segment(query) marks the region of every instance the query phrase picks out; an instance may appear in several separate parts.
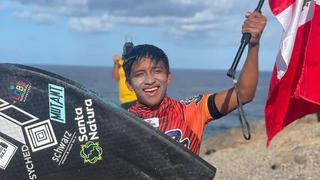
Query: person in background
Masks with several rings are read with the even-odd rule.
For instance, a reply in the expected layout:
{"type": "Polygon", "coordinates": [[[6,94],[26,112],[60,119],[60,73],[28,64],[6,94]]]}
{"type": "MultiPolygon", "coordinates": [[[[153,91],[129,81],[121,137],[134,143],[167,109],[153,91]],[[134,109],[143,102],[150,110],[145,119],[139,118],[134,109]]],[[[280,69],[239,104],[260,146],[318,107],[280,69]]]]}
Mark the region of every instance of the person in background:
{"type": "MultiPolygon", "coordinates": [[[[236,109],[237,105],[237,98],[235,89],[232,87],[223,91],[199,95],[185,100],[179,101],[172,99],[167,96],[167,86],[172,82],[172,75],[169,68],[169,60],[163,50],[155,46],[146,44],[135,46],[129,53],[124,66],[127,78],[127,84],[130,89],[134,90],[138,98],[136,105],[131,107],[129,111],[149,123],[154,127],[178,142],[195,154],[199,154],[200,146],[205,125],[213,119],[217,119],[236,109]]],[[[266,24],[266,18],[258,12],[246,13],[246,18],[241,31],[251,33],[251,38],[247,55],[246,61],[238,79],[239,92],[241,101],[245,104],[253,100],[258,82],[258,63],[259,41],[264,28],[266,24]]]]}
{"type": "Polygon", "coordinates": [[[113,56],[113,60],[114,64],[113,68],[112,75],[113,80],[118,82],[118,89],[119,99],[121,106],[122,107],[127,110],[128,109],[133,105],[135,105],[137,98],[134,92],[127,87],[126,82],[126,78],[125,73],[123,68],[124,60],[129,52],[133,49],[134,45],[132,42],[126,42],[123,47],[123,53],[121,58],[121,56],[117,54],[113,56]]]}

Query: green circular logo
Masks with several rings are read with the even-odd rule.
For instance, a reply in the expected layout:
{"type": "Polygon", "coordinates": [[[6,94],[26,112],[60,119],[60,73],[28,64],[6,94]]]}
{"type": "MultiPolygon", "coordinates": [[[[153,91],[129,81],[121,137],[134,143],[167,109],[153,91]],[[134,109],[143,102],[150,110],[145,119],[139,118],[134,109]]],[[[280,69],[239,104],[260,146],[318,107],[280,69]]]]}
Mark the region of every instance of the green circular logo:
{"type": "Polygon", "coordinates": [[[88,163],[93,164],[97,162],[98,160],[102,160],[102,155],[103,151],[98,142],[87,141],[85,145],[81,145],[80,156],[84,159],[84,163],[88,163]]]}

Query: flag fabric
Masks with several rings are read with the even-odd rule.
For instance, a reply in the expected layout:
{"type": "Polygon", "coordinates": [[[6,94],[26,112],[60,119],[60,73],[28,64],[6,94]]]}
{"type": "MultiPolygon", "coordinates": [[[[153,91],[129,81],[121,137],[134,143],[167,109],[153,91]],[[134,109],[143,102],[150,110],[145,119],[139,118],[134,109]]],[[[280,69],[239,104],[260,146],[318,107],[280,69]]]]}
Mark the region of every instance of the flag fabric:
{"type": "Polygon", "coordinates": [[[312,113],[320,111],[320,0],[269,0],[269,4],[272,11],[282,25],[284,32],[281,41],[280,48],[273,71],[270,83],[269,91],[265,109],[265,116],[267,136],[267,146],[273,137],[291,123],[302,116],[312,113]]]}

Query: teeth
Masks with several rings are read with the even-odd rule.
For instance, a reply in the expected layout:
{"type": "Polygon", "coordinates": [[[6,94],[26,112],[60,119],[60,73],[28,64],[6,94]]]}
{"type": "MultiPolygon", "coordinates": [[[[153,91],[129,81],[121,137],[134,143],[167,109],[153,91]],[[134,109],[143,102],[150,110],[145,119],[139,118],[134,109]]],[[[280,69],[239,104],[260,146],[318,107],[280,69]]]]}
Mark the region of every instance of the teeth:
{"type": "Polygon", "coordinates": [[[150,92],[154,91],[158,89],[158,87],[156,87],[149,89],[145,89],[146,92],[150,92]]]}

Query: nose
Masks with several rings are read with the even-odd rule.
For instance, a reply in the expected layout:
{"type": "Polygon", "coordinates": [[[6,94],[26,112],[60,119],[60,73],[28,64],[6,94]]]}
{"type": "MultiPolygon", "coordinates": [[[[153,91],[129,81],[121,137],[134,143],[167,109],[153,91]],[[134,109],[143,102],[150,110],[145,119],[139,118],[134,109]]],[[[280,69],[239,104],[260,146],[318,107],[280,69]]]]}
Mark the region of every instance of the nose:
{"type": "Polygon", "coordinates": [[[152,73],[149,73],[146,75],[145,84],[150,85],[154,84],[155,83],[155,79],[152,73]]]}

